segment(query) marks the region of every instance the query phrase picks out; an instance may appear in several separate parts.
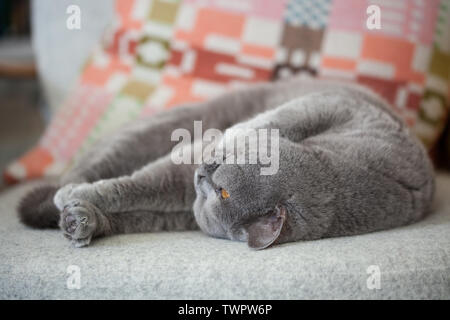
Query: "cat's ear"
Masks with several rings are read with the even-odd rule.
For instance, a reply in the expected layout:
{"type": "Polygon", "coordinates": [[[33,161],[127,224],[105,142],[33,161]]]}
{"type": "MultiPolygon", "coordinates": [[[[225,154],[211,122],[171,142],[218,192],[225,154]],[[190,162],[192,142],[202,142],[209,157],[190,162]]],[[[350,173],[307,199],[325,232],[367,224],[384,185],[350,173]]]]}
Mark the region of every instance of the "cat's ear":
{"type": "Polygon", "coordinates": [[[248,245],[250,248],[258,250],[267,248],[269,246],[278,238],[281,232],[284,223],[286,219],[286,210],[282,205],[278,205],[275,209],[266,215],[258,218],[253,222],[249,224],[246,228],[248,235],[248,245]]]}

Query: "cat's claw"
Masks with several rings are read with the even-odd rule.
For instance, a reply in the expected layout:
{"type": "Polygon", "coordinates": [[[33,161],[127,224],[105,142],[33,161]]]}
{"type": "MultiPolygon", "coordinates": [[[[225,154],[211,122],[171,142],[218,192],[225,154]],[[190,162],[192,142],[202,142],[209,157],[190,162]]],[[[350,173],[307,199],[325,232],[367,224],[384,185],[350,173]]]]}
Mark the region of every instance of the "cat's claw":
{"type": "Polygon", "coordinates": [[[88,202],[83,200],[74,199],[68,201],[64,206],[60,216],[60,220],[59,225],[65,236],[76,247],[88,246],[98,226],[98,219],[97,214],[99,214],[98,209],[88,202]]]}

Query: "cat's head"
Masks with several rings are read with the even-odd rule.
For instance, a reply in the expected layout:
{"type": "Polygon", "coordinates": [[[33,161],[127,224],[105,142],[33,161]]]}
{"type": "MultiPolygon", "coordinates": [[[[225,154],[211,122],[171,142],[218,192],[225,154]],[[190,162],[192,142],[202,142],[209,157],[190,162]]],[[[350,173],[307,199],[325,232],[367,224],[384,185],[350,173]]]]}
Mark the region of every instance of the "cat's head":
{"type": "Polygon", "coordinates": [[[260,174],[260,166],[249,164],[240,165],[236,164],[213,164],[202,164],[196,171],[194,181],[197,195],[193,208],[197,223],[204,232],[215,237],[242,241],[246,241],[250,248],[263,249],[280,240],[282,233],[287,227],[287,212],[284,202],[286,193],[278,175],[265,176],[260,174]]]}

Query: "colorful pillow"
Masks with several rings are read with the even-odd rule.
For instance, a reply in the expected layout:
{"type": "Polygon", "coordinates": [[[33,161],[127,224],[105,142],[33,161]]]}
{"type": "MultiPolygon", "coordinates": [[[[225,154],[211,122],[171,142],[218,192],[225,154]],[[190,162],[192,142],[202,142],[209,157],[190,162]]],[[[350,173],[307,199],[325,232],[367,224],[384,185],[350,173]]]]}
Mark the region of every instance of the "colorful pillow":
{"type": "Polygon", "coordinates": [[[118,20],[114,29],[108,33],[102,46],[95,50],[82,72],[77,86],[64,105],[55,116],[37,146],[7,168],[5,176],[9,182],[59,174],[97,139],[134,118],[145,116],[182,103],[207,99],[241,83],[273,80],[301,70],[311,71],[321,77],[349,79],[367,85],[382,94],[394,107],[430,149],[439,137],[447,119],[450,85],[450,0],[413,0],[395,1],[373,0],[215,0],[152,0],[117,0],[116,5],[118,20]],[[381,28],[370,30],[366,24],[372,13],[367,8],[373,4],[380,8],[381,28]]]}

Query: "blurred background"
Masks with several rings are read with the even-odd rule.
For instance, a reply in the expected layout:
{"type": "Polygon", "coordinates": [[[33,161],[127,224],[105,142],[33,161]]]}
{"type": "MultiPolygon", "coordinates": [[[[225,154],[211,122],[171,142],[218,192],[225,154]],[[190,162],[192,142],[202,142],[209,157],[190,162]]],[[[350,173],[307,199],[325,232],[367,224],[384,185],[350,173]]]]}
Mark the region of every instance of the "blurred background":
{"type": "Polygon", "coordinates": [[[42,105],[36,73],[36,64],[31,43],[31,34],[30,5],[29,0],[0,0],[0,121],[0,170],[16,157],[20,156],[23,151],[33,145],[39,137],[44,128],[44,121],[41,107],[42,105]]]}
{"type": "MultiPolygon", "coordinates": [[[[82,66],[95,44],[98,43],[104,31],[113,19],[114,0],[41,0],[37,1],[23,0],[0,0],[0,173],[13,160],[21,155],[35,144],[43,132],[52,112],[60,106],[74,84],[82,66]],[[83,12],[83,30],[71,30],[65,27],[68,15],[65,10],[73,4],[90,9],[83,12]]],[[[0,188],[4,182],[0,180],[0,188]]]]}

